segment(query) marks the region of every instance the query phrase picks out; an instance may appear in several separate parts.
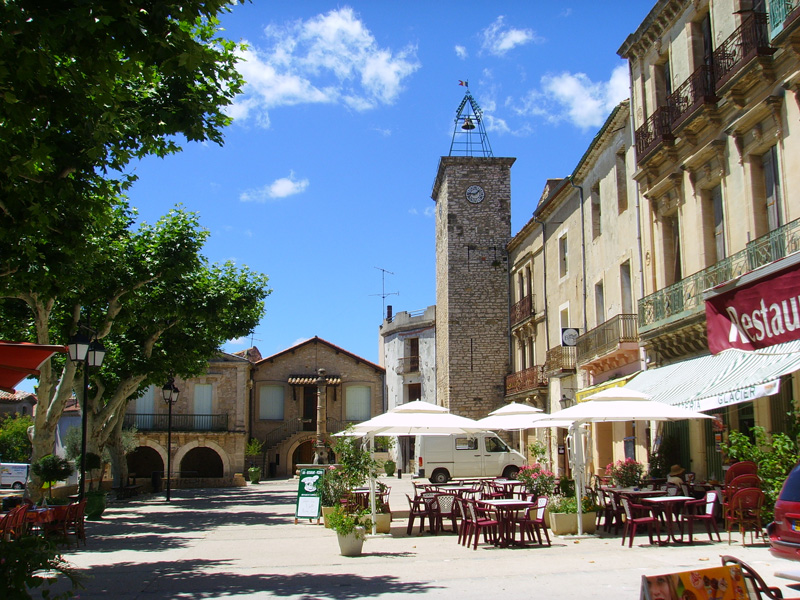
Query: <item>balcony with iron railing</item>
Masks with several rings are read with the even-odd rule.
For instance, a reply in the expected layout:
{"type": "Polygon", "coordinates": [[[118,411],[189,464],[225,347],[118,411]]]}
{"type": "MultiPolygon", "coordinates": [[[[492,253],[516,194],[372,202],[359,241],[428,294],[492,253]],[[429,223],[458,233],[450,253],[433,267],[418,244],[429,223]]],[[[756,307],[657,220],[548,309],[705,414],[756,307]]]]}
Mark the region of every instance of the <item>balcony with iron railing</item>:
{"type": "MultiPolygon", "coordinates": [[[[176,432],[221,432],[228,431],[228,414],[172,414],[171,429],[176,432]]],[[[151,431],[166,432],[168,428],[168,414],[157,414],[127,413],[123,420],[123,427],[128,428],[135,426],[139,431],[151,431]]]]}
{"type": "Polygon", "coordinates": [[[544,366],[536,366],[535,366],[513,373],[507,375],[505,383],[505,392],[506,396],[535,390],[541,388],[546,388],[548,385],[548,380],[544,370],[544,366]]]}
{"type": "Polygon", "coordinates": [[[747,65],[758,56],[771,56],[776,50],[770,46],[767,25],[767,14],[762,12],[755,12],[745,19],[742,23],[713,53],[713,64],[715,79],[715,86],[718,90],[734,78],[747,65]]]}
{"type": "Polygon", "coordinates": [[[644,333],[670,323],[704,312],[705,308],[702,293],[706,290],[800,250],[800,219],[797,219],[747,244],[745,249],[726,258],[709,267],[641,299],[639,303],[639,334],[644,333]]]}
{"type": "Polygon", "coordinates": [[[669,108],[670,130],[674,132],[676,128],[696,114],[700,108],[706,105],[715,105],[718,99],[715,93],[714,73],[711,65],[701,65],[690,77],[667,98],[667,104],[669,108]]]}
{"type": "Polygon", "coordinates": [[[664,142],[669,142],[674,141],[670,121],[670,110],[668,106],[660,106],[655,111],[635,133],[637,162],[641,162],[649,155],[660,145],[664,142]]]}
{"type": "Polygon", "coordinates": [[[621,314],[611,318],[593,329],[578,337],[576,346],[577,350],[577,362],[582,365],[595,359],[607,357],[612,354],[623,350],[627,351],[626,345],[633,345],[638,347],[639,336],[637,314],[621,314]]]}
{"type": "Polygon", "coordinates": [[[397,364],[397,370],[398,374],[403,374],[418,373],[420,370],[420,357],[418,356],[408,356],[399,358],[397,364]]]}
{"type": "Polygon", "coordinates": [[[518,324],[528,318],[534,315],[535,312],[533,299],[533,295],[527,295],[511,307],[510,316],[510,322],[512,327],[518,324]]]}
{"type": "Polygon", "coordinates": [[[574,346],[557,346],[547,351],[545,366],[545,372],[548,377],[559,377],[575,373],[577,365],[577,348],[574,346]]]}
{"type": "Polygon", "coordinates": [[[780,37],[783,33],[791,31],[800,20],[800,0],[769,0],[768,4],[769,28],[770,39],[774,40],[780,37]]]}

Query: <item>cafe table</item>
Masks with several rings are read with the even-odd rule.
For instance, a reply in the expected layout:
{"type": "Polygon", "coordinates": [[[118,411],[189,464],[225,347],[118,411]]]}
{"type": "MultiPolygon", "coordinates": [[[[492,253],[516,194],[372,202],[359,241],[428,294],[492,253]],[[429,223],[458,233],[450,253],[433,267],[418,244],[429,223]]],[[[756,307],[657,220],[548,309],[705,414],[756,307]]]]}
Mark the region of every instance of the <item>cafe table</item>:
{"type": "Polygon", "coordinates": [[[677,522],[680,538],[677,537],[673,530],[673,519],[676,508],[688,501],[694,500],[694,498],[689,496],[680,496],[676,495],[672,496],[667,495],[655,497],[642,498],[642,502],[652,507],[660,510],[665,517],[668,531],[667,534],[667,541],[671,538],[674,542],[679,543],[683,541],[683,533],[680,521],[677,522]]]}
{"type": "Polygon", "coordinates": [[[491,485],[501,488],[506,498],[512,498],[515,492],[520,487],[524,487],[524,482],[516,479],[498,478],[490,481],[491,485]]]}
{"type": "Polygon", "coordinates": [[[479,504],[492,508],[495,512],[499,526],[498,545],[506,547],[511,544],[518,545],[524,545],[524,538],[518,541],[514,537],[514,520],[517,513],[536,506],[535,502],[511,498],[498,498],[494,499],[481,500],[479,504]]]}

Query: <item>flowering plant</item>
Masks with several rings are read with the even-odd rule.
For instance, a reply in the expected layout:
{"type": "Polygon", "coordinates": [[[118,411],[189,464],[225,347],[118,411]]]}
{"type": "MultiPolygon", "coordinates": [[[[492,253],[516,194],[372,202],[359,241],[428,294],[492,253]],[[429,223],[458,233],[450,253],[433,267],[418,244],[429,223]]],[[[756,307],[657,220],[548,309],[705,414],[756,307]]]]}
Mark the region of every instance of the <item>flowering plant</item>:
{"type": "Polygon", "coordinates": [[[642,479],[644,472],[644,466],[640,463],[630,458],[623,460],[619,460],[615,463],[608,464],[606,468],[606,475],[611,477],[612,481],[617,485],[621,487],[633,487],[639,485],[642,479]]]}
{"type": "MultiPolygon", "coordinates": [[[[550,499],[549,507],[551,513],[558,513],[577,514],[577,498],[573,495],[571,496],[556,496],[550,499]]],[[[596,512],[601,509],[590,496],[583,496],[581,506],[583,513],[596,512]]]]}
{"type": "Polygon", "coordinates": [[[555,487],[555,474],[548,470],[538,463],[533,463],[535,464],[522,466],[517,474],[516,479],[524,483],[527,491],[538,496],[546,496],[552,493],[555,487]]]}

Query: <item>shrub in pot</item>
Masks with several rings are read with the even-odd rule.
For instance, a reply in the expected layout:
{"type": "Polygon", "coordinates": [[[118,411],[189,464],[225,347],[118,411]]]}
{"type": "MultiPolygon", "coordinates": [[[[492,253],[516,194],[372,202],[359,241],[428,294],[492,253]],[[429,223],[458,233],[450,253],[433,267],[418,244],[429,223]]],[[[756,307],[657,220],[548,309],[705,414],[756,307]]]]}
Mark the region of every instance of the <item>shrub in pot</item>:
{"type": "Polygon", "coordinates": [[[344,556],[360,556],[367,529],[371,529],[371,519],[366,511],[347,512],[345,508],[341,505],[335,507],[329,517],[329,522],[331,527],[337,534],[341,554],[344,556]]]}
{"type": "Polygon", "coordinates": [[[392,460],[388,460],[384,462],[383,467],[386,475],[391,476],[395,474],[397,468],[396,463],[392,460]]]}
{"type": "Polygon", "coordinates": [[[38,478],[49,487],[49,497],[52,502],[52,488],[55,483],[66,479],[73,473],[74,469],[67,459],[51,454],[43,457],[31,465],[31,469],[38,478]]]}
{"type": "MultiPolygon", "coordinates": [[[[578,532],[577,511],[577,498],[573,496],[554,496],[549,503],[549,517],[550,527],[554,534],[561,535],[574,534],[578,532]]],[[[594,533],[596,529],[597,512],[599,508],[591,498],[585,496],[582,500],[582,533],[594,533]]]]}

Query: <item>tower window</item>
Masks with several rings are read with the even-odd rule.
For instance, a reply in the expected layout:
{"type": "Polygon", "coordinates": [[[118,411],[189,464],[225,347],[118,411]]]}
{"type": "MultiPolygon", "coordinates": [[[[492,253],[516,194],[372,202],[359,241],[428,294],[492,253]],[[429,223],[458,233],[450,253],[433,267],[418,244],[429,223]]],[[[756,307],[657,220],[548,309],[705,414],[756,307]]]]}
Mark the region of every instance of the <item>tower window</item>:
{"type": "Polygon", "coordinates": [[[559,238],[559,273],[560,277],[566,277],[568,273],[568,251],[567,236],[566,234],[559,238]]]}

